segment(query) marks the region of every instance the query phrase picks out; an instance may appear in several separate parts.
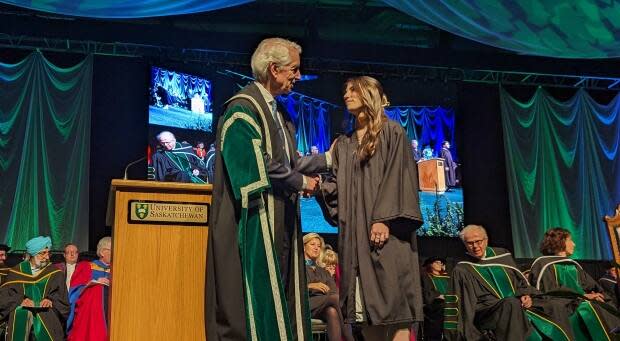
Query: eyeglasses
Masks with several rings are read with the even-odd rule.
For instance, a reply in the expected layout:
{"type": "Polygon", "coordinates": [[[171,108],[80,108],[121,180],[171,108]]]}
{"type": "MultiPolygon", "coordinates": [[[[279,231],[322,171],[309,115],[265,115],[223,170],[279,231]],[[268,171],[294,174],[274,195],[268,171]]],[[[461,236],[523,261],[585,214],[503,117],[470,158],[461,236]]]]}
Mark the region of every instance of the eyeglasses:
{"type": "Polygon", "coordinates": [[[49,250],[46,250],[42,251],[36,254],[37,256],[41,256],[50,255],[50,251],[49,250]]]}
{"type": "Polygon", "coordinates": [[[488,238],[486,238],[482,239],[473,241],[467,241],[464,243],[468,246],[473,247],[482,245],[487,239],[488,238]]]}

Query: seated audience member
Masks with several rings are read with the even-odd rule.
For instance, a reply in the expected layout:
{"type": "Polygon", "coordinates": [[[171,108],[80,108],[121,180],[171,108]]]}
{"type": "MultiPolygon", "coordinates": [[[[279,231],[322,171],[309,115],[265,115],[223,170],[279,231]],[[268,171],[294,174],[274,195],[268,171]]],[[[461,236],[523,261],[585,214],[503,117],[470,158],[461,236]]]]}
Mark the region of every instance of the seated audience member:
{"type": "Polygon", "coordinates": [[[424,340],[442,340],[443,322],[443,316],[445,304],[445,299],[444,295],[447,294],[448,284],[450,278],[445,270],[445,259],[438,257],[429,257],[423,264],[424,269],[421,280],[424,306],[424,340]]]}
{"type": "Polygon", "coordinates": [[[159,147],[151,157],[155,180],[158,181],[163,181],[200,183],[204,183],[207,176],[206,164],[194,153],[192,146],[185,142],[177,142],[175,135],[168,131],[163,131],[157,135],[159,147]]]}
{"type": "Polygon", "coordinates": [[[576,243],[572,240],[570,232],[563,228],[552,228],[546,232],[541,245],[541,252],[544,256],[537,258],[533,263],[531,269],[531,282],[539,290],[549,295],[560,296],[573,299],[573,302],[566,305],[567,313],[571,315],[571,326],[576,339],[607,340],[614,339],[611,331],[620,326],[620,319],[617,311],[612,305],[604,303],[609,299],[603,294],[603,290],[594,279],[587,274],[577,262],[569,258],[574,252],[576,243]]]}
{"type": "Polygon", "coordinates": [[[109,287],[110,285],[110,265],[112,253],[111,248],[111,237],[104,237],[98,242],[97,249],[97,254],[100,259],[90,262],[79,262],[72,280],[69,294],[69,298],[71,306],[71,313],[67,322],[68,340],[82,341],[92,341],[99,340],[104,341],[108,339],[107,320],[109,287]]]}
{"type": "Polygon", "coordinates": [[[617,266],[615,262],[610,262],[607,267],[606,272],[599,280],[599,284],[603,289],[606,296],[610,298],[611,302],[618,308],[620,306],[618,300],[618,294],[617,296],[618,287],[617,278],[618,280],[617,271],[617,266]]]}
{"type": "Polygon", "coordinates": [[[338,264],[338,257],[337,253],[330,248],[326,248],[320,257],[318,264],[330,273],[331,276],[333,277],[337,287],[339,288],[339,284],[340,270],[338,264]]]}
{"type": "Polygon", "coordinates": [[[64,250],[63,257],[64,255],[65,262],[55,264],[55,266],[63,272],[65,279],[67,290],[69,290],[72,276],[75,271],[79,256],[79,249],[75,244],[69,243],[65,245],[64,250]]]}
{"type": "Polygon", "coordinates": [[[26,248],[29,258],[11,269],[5,281],[0,288],[0,317],[9,316],[5,340],[64,340],[65,334],[63,324],[69,312],[66,287],[63,274],[60,270],[50,264],[50,259],[51,238],[40,236],[29,240],[26,244],[26,248]]]}
{"type": "Polygon", "coordinates": [[[308,233],[303,238],[305,259],[306,261],[306,275],[309,293],[309,303],[312,317],[320,319],[326,322],[327,326],[327,333],[330,341],[340,341],[342,336],[347,340],[354,340],[344,325],[339,300],[338,291],[333,278],[328,271],[316,264],[324,245],[322,237],[315,233],[308,233]]]}
{"type": "Polygon", "coordinates": [[[541,298],[538,291],[529,284],[523,274],[518,270],[511,254],[506,249],[488,247],[488,239],[485,229],[478,225],[468,225],[458,234],[466,247],[468,259],[457,264],[451,274],[449,295],[445,295],[446,308],[444,315],[444,337],[449,340],[482,340],[489,335],[494,335],[496,340],[515,341],[522,341],[530,338],[534,339],[571,340],[568,319],[561,306],[562,302],[555,302],[541,298]]]}
{"type": "Polygon", "coordinates": [[[0,285],[2,284],[10,269],[5,263],[8,256],[8,253],[10,250],[12,248],[5,244],[0,244],[0,285]]]}

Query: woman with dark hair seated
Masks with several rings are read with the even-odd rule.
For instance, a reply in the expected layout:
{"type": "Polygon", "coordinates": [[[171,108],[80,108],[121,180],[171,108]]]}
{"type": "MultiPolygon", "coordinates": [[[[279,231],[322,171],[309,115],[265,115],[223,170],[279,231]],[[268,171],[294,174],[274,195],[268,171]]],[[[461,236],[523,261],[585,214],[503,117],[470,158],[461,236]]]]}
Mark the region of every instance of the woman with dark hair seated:
{"type": "Polygon", "coordinates": [[[544,293],[550,295],[568,298],[566,308],[570,310],[570,320],[573,331],[577,340],[611,340],[618,336],[611,333],[620,326],[620,315],[613,305],[607,303],[603,290],[593,278],[585,272],[579,263],[569,258],[574,252],[576,243],[572,240],[571,233],[566,229],[557,227],[547,231],[541,245],[541,252],[544,256],[537,258],[532,265],[531,272],[531,284],[544,293]]]}
{"type": "Polygon", "coordinates": [[[329,272],[316,264],[324,248],[324,242],[322,237],[315,233],[308,233],[303,238],[305,259],[306,261],[306,272],[309,294],[309,300],[312,317],[320,319],[326,322],[327,326],[327,333],[330,341],[340,341],[342,336],[347,340],[354,340],[347,328],[345,328],[340,307],[338,291],[333,278],[329,272]]]}

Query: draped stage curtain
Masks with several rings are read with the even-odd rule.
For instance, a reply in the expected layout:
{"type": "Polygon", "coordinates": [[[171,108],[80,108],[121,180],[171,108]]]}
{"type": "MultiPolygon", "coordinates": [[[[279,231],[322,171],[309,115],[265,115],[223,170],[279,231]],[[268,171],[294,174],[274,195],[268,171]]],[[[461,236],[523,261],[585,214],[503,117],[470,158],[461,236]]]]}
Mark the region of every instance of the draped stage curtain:
{"type": "Polygon", "coordinates": [[[620,56],[620,28],[617,24],[620,20],[620,3],[613,1],[585,0],[449,0],[439,1],[417,0],[384,0],[384,2],[403,12],[431,25],[460,36],[485,44],[529,55],[537,55],[562,58],[604,58],[620,56]]]}
{"type": "Polygon", "coordinates": [[[278,97],[279,101],[286,107],[290,114],[293,121],[296,125],[297,129],[297,135],[296,139],[297,145],[297,149],[304,154],[309,154],[311,145],[316,145],[320,152],[328,151],[330,144],[330,116],[329,111],[334,107],[324,102],[301,95],[295,93],[278,97]]]}
{"type": "Polygon", "coordinates": [[[51,235],[54,249],[60,249],[68,242],[73,242],[85,250],[88,245],[89,207],[89,168],[92,71],[92,56],[88,56],[80,64],[67,68],[61,68],[52,64],[39,52],[34,52],[17,64],[0,64],[0,148],[0,189],[0,230],[2,241],[16,249],[25,249],[26,240],[38,235],[51,235]]]}
{"type": "Polygon", "coordinates": [[[178,15],[210,11],[245,4],[253,0],[130,0],[48,0],[44,1],[40,0],[0,0],[0,2],[40,11],[82,17],[107,18],[136,18],[178,15]]]}
{"type": "Polygon", "coordinates": [[[440,152],[442,142],[446,140],[450,142],[451,146],[451,152],[454,159],[458,161],[458,148],[454,142],[455,122],[455,114],[453,109],[440,107],[399,107],[393,106],[385,109],[386,115],[391,119],[400,123],[407,132],[409,140],[415,139],[418,140],[420,152],[427,145],[432,147],[436,156],[440,152]]]}
{"type": "MultiPolygon", "coordinates": [[[[206,106],[206,111],[211,112],[211,83],[206,79],[177,72],[154,67],[151,70],[153,83],[152,86],[154,91],[156,91],[158,87],[165,89],[169,96],[175,97],[173,100],[185,103],[193,97],[197,93],[204,102],[206,106]]],[[[187,110],[190,110],[189,104],[187,110]]]]}
{"type": "Polygon", "coordinates": [[[500,89],[501,110],[504,138],[512,231],[515,253],[517,257],[535,257],[540,255],[538,249],[546,229],[554,227],[563,227],[570,230],[576,243],[575,257],[583,259],[611,259],[611,252],[603,216],[611,213],[620,199],[620,165],[618,155],[620,131],[620,100],[617,94],[609,104],[598,103],[582,88],[568,101],[558,101],[539,87],[531,99],[525,102],[521,102],[512,97],[504,88],[500,89]]]}

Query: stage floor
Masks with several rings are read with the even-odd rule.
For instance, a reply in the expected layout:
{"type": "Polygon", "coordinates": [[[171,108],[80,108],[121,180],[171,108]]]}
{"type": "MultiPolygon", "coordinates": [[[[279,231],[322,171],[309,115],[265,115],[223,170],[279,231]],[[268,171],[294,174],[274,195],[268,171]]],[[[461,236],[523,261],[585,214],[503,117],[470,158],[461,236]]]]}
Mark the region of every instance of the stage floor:
{"type": "MultiPolygon", "coordinates": [[[[463,217],[463,193],[461,188],[456,188],[442,194],[420,192],[420,206],[425,224],[418,231],[418,235],[433,236],[457,236],[458,232],[462,227],[463,217]]],[[[301,213],[302,229],[304,233],[312,232],[323,233],[337,233],[337,228],[333,227],[326,222],[319,206],[314,198],[301,198],[301,213]]]]}
{"type": "Polygon", "coordinates": [[[170,106],[166,109],[157,106],[149,105],[149,124],[156,125],[181,128],[195,130],[211,131],[212,117],[212,113],[197,113],[181,108],[173,106],[170,106]]]}

